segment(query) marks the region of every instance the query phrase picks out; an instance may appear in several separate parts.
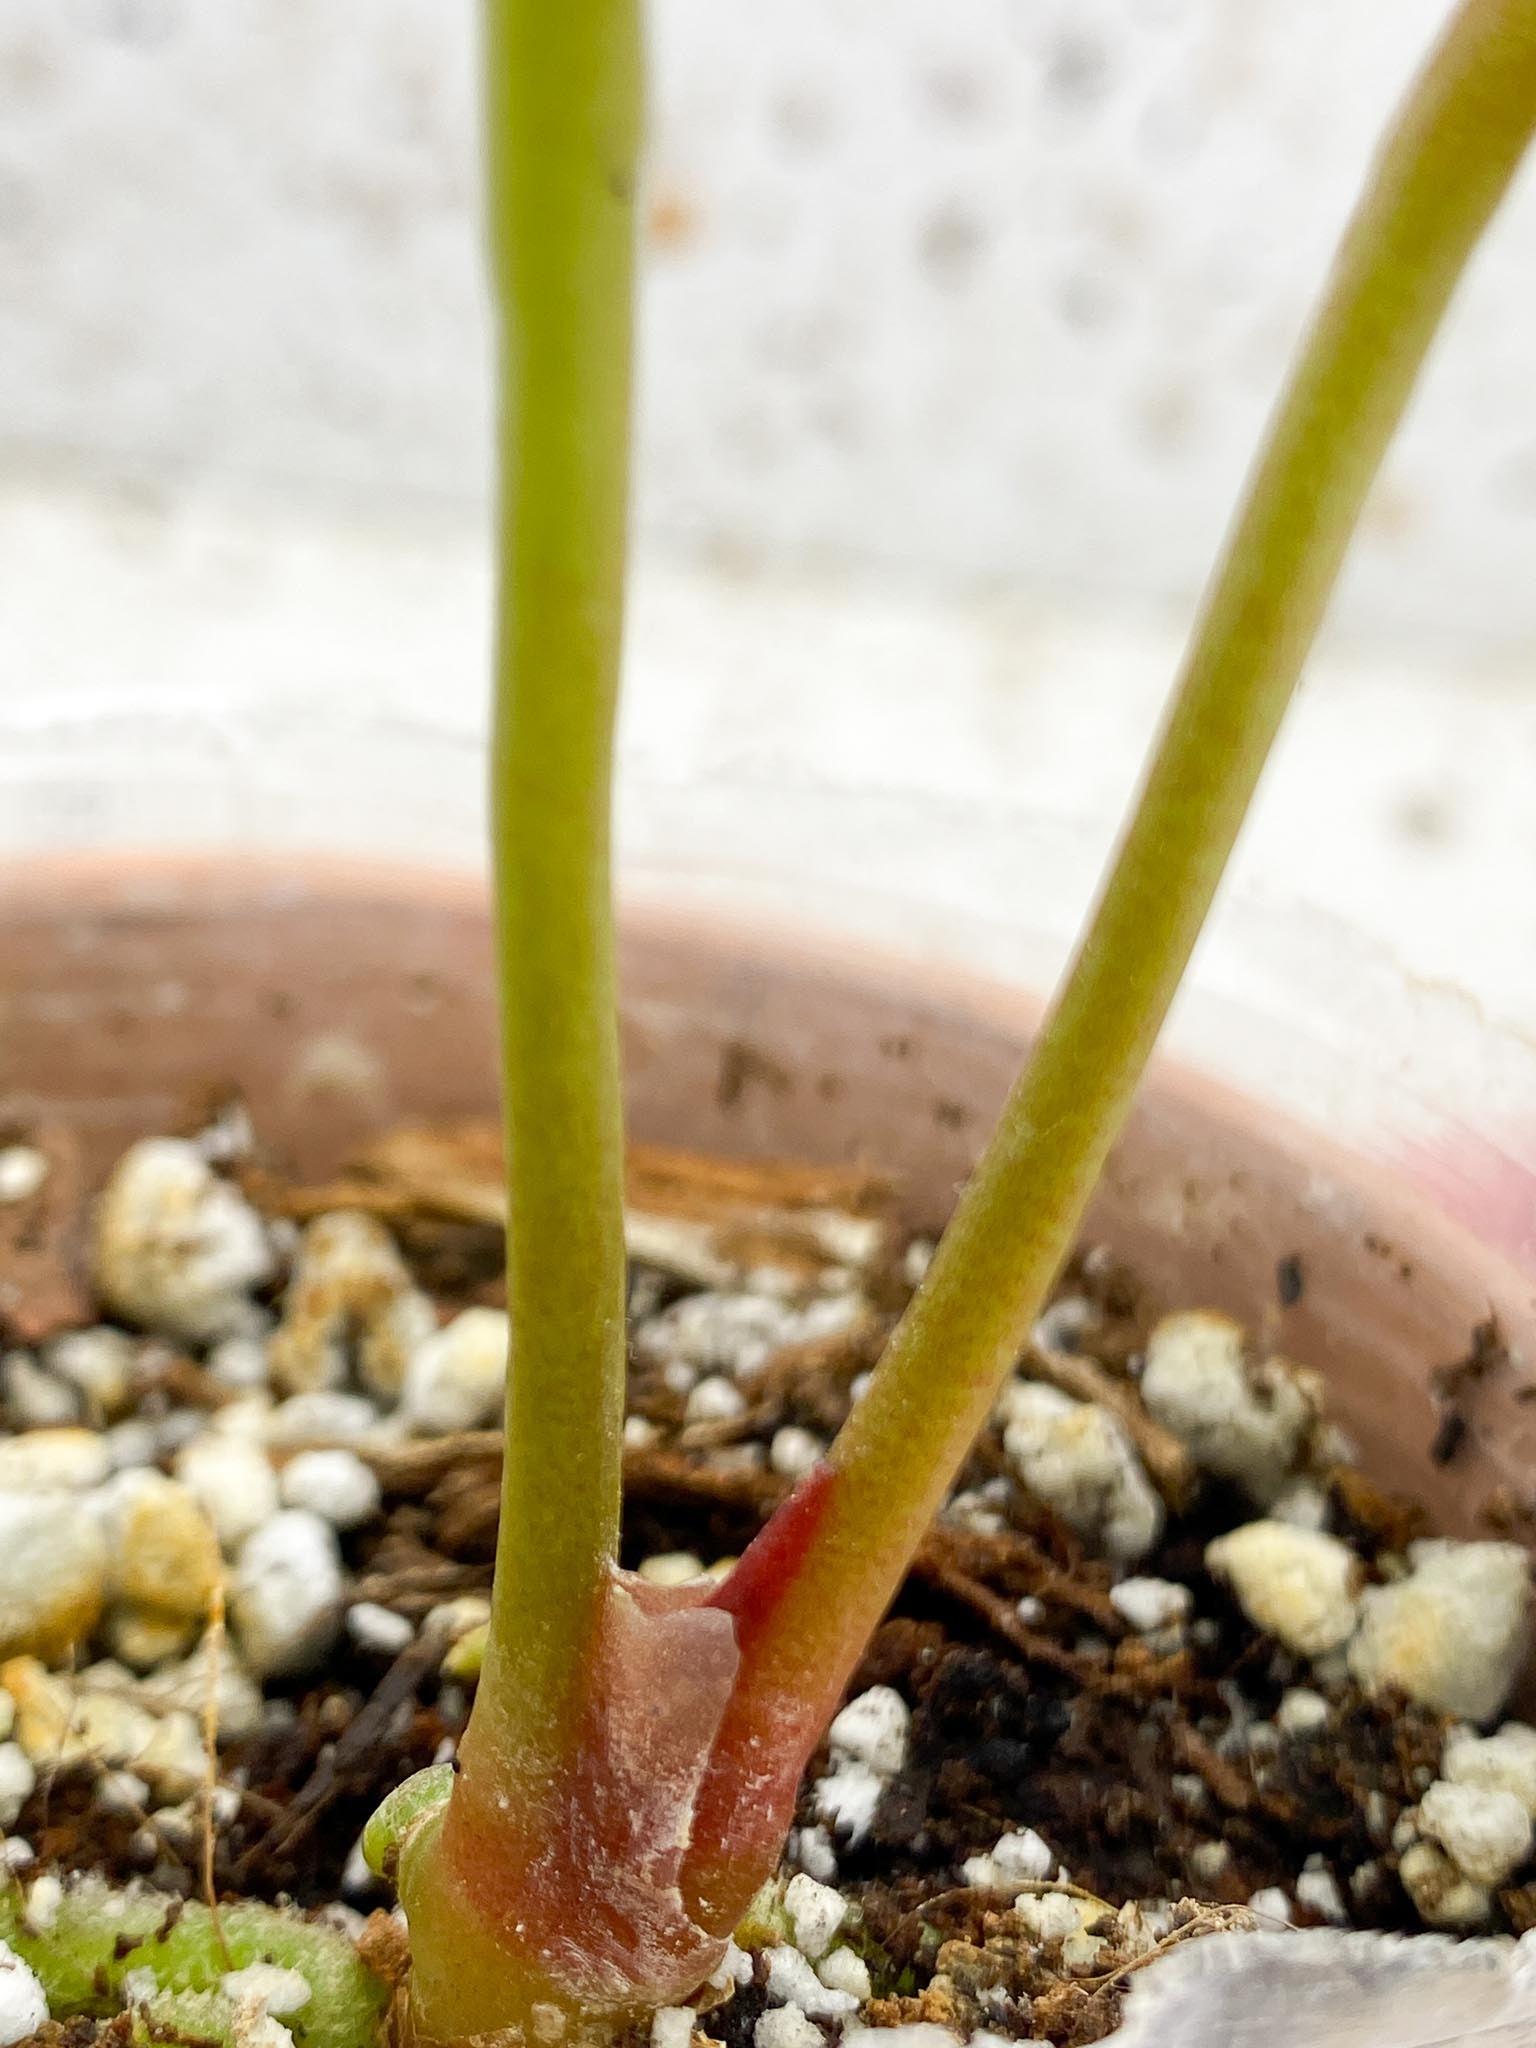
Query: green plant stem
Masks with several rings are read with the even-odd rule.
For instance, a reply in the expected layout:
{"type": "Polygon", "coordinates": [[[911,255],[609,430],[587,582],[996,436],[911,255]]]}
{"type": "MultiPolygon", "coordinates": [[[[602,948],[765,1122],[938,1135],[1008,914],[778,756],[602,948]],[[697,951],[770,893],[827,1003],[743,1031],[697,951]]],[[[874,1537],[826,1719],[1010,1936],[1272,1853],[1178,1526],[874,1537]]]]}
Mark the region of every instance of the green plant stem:
{"type": "Polygon", "coordinates": [[[623,1159],[610,897],[610,777],[622,631],[629,468],[634,191],[641,120],[641,56],[637,0],[488,0],[485,10],[489,231],[499,342],[499,543],[492,807],[508,1190],[507,1294],[512,1334],[503,1490],[492,1623],[480,1700],[530,1772],[564,1761],[606,1567],[617,1551],[624,1375],[623,1159]]]}
{"type": "MultiPolygon", "coordinates": [[[[1536,123],[1536,0],[1467,0],[1415,84],[1374,166],[1213,579],[1140,798],[1078,954],[922,1285],[830,1455],[838,1479],[805,1566],[753,1648],[719,1755],[746,1755],[765,1712],[853,1664],[1021,1351],[1122,1123],[1206,916],[1332,590],[1366,495],[1463,268],[1508,185],[1536,123]]],[[[729,1895],[703,1846],[692,1873],[700,1894],[718,1909],[729,1895]]],[[[707,1835],[723,1839],[729,1788],[714,1786],[707,1835]]]]}

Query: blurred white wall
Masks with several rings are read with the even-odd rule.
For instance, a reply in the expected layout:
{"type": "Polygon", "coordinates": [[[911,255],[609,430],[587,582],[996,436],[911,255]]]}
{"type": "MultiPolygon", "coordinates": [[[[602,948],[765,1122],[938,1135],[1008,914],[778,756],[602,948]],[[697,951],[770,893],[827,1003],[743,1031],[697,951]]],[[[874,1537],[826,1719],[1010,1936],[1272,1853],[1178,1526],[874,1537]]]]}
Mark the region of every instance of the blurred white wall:
{"type": "MultiPolygon", "coordinates": [[[[748,563],[837,561],[1065,595],[1095,605],[1190,600],[1382,116],[1444,11],[1444,0],[782,0],[655,0],[655,139],[648,211],[641,500],[644,536],[748,563]]],[[[0,0],[0,448],[8,471],[109,470],[169,488],[254,486],[440,517],[479,513],[485,474],[484,311],[475,251],[473,4],[456,0],[0,0]]],[[[1536,389],[1536,190],[1525,190],[1487,253],[1361,542],[1344,617],[1365,630],[1510,642],[1536,635],[1536,389]]]]}
{"type": "MultiPolygon", "coordinates": [[[[1107,832],[1132,783],[1200,581],[1377,130],[1449,0],[654,0],[655,122],[646,216],[639,549],[624,752],[639,839],[663,834],[669,789],[737,786],[772,792],[825,786],[902,792],[903,857],[971,873],[953,822],[973,802],[1107,832]]],[[[476,233],[474,0],[0,0],[0,846],[142,835],[310,837],[456,852],[477,844],[486,647],[486,329],[476,233]]],[[[1472,278],[1361,536],[1334,632],[1285,737],[1241,856],[1248,888],[1322,903],[1511,1015],[1536,1022],[1536,177],[1527,176],[1472,278]]],[[[1038,880],[1001,862],[975,879],[979,909],[1008,920],[1038,880]]]]}

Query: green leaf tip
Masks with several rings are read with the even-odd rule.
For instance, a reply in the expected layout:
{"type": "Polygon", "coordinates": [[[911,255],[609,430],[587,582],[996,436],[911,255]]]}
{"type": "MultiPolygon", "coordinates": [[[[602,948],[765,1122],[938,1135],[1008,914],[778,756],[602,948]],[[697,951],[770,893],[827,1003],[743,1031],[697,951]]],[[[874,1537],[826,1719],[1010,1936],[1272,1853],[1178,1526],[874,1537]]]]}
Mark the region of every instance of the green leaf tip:
{"type": "Polygon", "coordinates": [[[456,1774],[452,1762],[433,1764],[411,1776],[394,1789],[379,1806],[364,1827],[361,1842],[364,1858],[373,1874],[392,1881],[403,1841],[423,1820],[446,1807],[456,1774]]]}
{"type": "Polygon", "coordinates": [[[96,1877],[68,1883],[47,1928],[29,1926],[20,1886],[0,1892],[0,1937],[37,1973],[55,2021],[85,2018],[110,2019],[126,2009],[134,2012],[137,2034],[162,2040],[191,2039],[239,2048],[239,2004],[222,1988],[225,1975],[260,1962],[298,1971],[310,1985],[310,1998],[285,2020],[297,2048],[370,2048],[380,2037],[391,1988],[366,1965],[345,1932],[307,1920],[299,1912],[249,1900],[226,1905],[215,1914],[208,1906],[135,1887],[119,1890],[96,1877]],[[129,2000],[124,1979],[148,1971],[157,1987],[147,1998],[129,2000]]]}

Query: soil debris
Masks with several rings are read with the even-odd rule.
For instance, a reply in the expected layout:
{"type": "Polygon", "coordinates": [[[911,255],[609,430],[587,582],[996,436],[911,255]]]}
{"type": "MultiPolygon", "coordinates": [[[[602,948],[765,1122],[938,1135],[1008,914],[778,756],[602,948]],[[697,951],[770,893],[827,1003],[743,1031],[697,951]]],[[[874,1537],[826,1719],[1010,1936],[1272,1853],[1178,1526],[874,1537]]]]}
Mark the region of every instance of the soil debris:
{"type": "MultiPolygon", "coordinates": [[[[1355,1606],[1376,1616],[1377,1660],[1416,1683],[1384,1626],[1413,1577],[1497,1587],[1501,1629],[1478,1702],[1495,1701],[1526,1629],[1527,1601],[1504,1545],[1424,1546],[1423,1516],[1338,1459],[1312,1376],[1223,1319],[1162,1302],[1100,1246],[1076,1256],[805,1775],[781,1877],[734,1971],[676,2023],[722,2048],[795,2048],[806,2025],[823,2041],[845,2020],[1084,2045],[1114,2028],[1126,1980],[1168,1944],[1278,1919],[1409,1931],[1452,1909],[1481,1932],[1536,1925],[1536,1859],[1502,1782],[1490,1791],[1475,1774],[1524,1767],[1528,1729],[1473,1747],[1432,1691],[1417,1700],[1367,1678],[1355,1606]],[[1259,1594],[1212,1571],[1235,1536],[1245,1557],[1327,1551],[1339,1592],[1323,1635],[1276,1633],[1259,1594]],[[1111,1447],[1126,1499],[1150,1504],[1126,1550],[1081,1487],[1049,1474],[1057,1441],[1111,1447]],[[1211,1419],[1225,1402],[1247,1432],[1237,1460],[1211,1419]],[[1141,1385],[1153,1339],[1161,1345],[1156,1413],[1141,1385]],[[824,1920],[838,1927],[824,1955],[794,1947],[824,1920]],[[1026,1458],[1010,1432],[1045,1400],[1026,1458]]],[[[482,1123],[390,1133],[323,1186],[290,1184],[252,1147],[186,1133],[203,1202],[242,1201],[261,1236],[236,1305],[195,1337],[180,1306],[166,1329],[119,1330],[89,1286],[86,1204],[60,1133],[17,1133],[48,1159],[47,1176],[0,1211],[0,1319],[23,1359],[4,1496],[22,1519],[61,1514],[93,1530],[118,1496],[174,1501],[203,1584],[230,1590],[230,1635],[218,1657],[160,1623],[114,1561],[58,1638],[41,1618],[0,1705],[0,1785],[17,1787],[3,1855],[14,1870],[145,1879],[176,1900],[286,1897],[315,1910],[388,1905],[356,1851],[362,1822],[402,1777],[453,1754],[473,1699],[496,1534],[502,1446],[493,1411],[482,1375],[423,1397],[423,1373],[458,1325],[501,1338],[499,1133],[482,1123]],[[283,1581],[290,1523],[327,1562],[325,1595],[283,1581]],[[206,1784],[200,1714],[216,1692],[216,1781],[206,1784]],[[336,1244],[353,1260],[327,1292],[316,1253],[336,1244]],[[267,1558],[259,1631],[249,1591],[267,1558]]],[[[846,1421],[932,1246],[897,1235],[891,1182],[873,1174],[711,1160],[638,1147],[628,1164],[631,1335],[622,1562],[658,1577],[726,1568],[846,1421]]],[[[1447,1457],[1472,1389],[1504,1360],[1489,1324],[1438,1377],[1447,1457]]],[[[124,2036],[114,2020],[51,2022],[41,2038],[72,2048],[124,2036]]],[[[376,1912],[365,1939],[385,1945],[403,1968],[398,1923],[376,1912]]],[[[1277,1297],[1293,1307],[1305,1283],[1298,1260],[1279,1262],[1277,1297]]]]}

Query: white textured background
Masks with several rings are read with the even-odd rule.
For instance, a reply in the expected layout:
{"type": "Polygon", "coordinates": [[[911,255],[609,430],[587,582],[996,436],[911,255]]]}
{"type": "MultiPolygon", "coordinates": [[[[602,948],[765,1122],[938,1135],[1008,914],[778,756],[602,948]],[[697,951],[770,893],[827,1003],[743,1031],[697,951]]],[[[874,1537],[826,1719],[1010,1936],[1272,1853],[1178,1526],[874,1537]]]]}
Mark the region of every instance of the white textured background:
{"type": "MultiPolygon", "coordinates": [[[[1106,824],[1125,791],[1250,447],[1384,114],[1445,9],[1438,0],[950,0],[656,0],[654,149],[647,214],[639,565],[626,757],[640,807],[724,778],[770,792],[811,783],[909,791],[910,835],[939,865],[958,861],[953,800],[1106,824]]],[[[484,639],[485,330],[475,231],[473,6],[459,0],[0,0],[0,782],[6,842],[176,828],[207,833],[377,838],[386,828],[347,797],[379,761],[389,831],[431,847],[473,844],[484,639]]],[[[1296,718],[1243,856],[1252,887],[1322,901],[1512,1015],[1536,1020],[1536,193],[1528,177],[1483,257],[1368,519],[1329,647],[1296,718]]],[[[1020,886],[979,882],[984,908],[1007,915],[1020,886]]]]}

